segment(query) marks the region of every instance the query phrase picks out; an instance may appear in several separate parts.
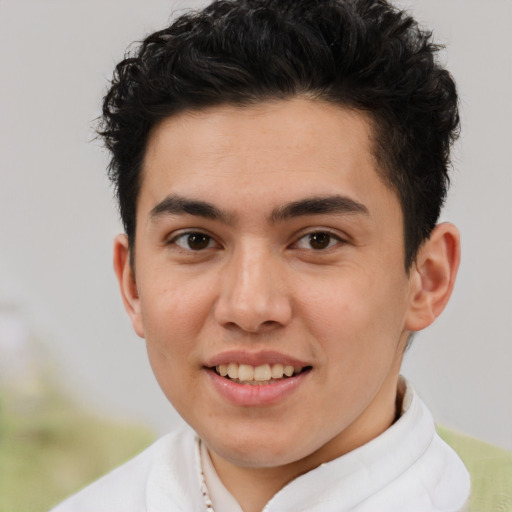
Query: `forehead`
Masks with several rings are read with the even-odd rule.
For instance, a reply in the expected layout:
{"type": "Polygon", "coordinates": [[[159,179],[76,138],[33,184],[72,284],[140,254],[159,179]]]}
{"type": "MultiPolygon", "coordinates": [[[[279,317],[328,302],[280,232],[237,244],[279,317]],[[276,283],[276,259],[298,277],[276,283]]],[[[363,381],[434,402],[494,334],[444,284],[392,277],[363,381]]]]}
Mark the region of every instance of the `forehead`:
{"type": "Polygon", "coordinates": [[[390,191],[381,177],[374,154],[371,123],[367,116],[359,112],[321,101],[297,98],[241,107],[225,105],[200,111],[185,112],[165,120],[154,129],[149,139],[142,170],[142,184],[138,208],[147,212],[170,193],[187,197],[210,198],[250,211],[268,204],[269,208],[279,206],[279,196],[286,196],[287,201],[299,200],[303,197],[339,193],[360,201],[358,196],[373,192],[382,195],[389,195],[390,191]]]}

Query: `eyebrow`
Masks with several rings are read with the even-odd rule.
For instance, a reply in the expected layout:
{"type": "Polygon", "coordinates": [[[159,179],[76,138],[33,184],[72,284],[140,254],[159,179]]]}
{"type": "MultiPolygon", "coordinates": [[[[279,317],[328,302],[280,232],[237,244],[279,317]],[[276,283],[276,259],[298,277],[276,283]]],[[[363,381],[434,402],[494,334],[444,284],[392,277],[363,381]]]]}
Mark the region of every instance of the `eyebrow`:
{"type": "Polygon", "coordinates": [[[292,202],[276,209],[272,212],[271,219],[273,223],[281,222],[291,218],[310,215],[333,214],[360,214],[369,215],[369,211],[365,205],[355,200],[345,196],[337,195],[331,196],[307,198],[292,202]]]}
{"type": "Polygon", "coordinates": [[[233,215],[218,208],[212,204],[205,201],[190,199],[175,195],[170,195],[155,206],[151,211],[149,215],[150,219],[168,215],[181,215],[185,214],[190,215],[197,216],[214,220],[219,220],[227,223],[231,223],[233,219],[233,215]]]}
{"type": "MultiPolygon", "coordinates": [[[[328,214],[358,214],[369,215],[368,209],[361,203],[348,197],[339,195],[306,198],[286,204],[273,210],[270,216],[271,223],[283,222],[288,219],[302,216],[328,214]]],[[[149,218],[156,218],[169,215],[191,215],[221,221],[227,224],[232,224],[236,219],[236,215],[220,209],[209,202],[187,198],[177,195],[169,195],[150,211],[149,218]]]]}

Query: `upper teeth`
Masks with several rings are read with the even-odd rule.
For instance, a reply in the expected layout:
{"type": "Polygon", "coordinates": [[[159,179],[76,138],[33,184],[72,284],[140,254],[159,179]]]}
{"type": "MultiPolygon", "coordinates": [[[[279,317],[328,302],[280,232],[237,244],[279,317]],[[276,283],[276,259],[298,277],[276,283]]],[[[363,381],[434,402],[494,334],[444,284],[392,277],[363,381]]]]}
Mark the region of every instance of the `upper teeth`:
{"type": "Polygon", "coordinates": [[[245,364],[229,363],[216,366],[216,371],[223,377],[227,376],[232,379],[237,379],[240,381],[269,381],[272,379],[280,379],[284,376],[290,377],[295,373],[299,373],[302,369],[302,367],[295,367],[290,365],[276,364],[266,364],[254,367],[254,366],[245,364]]]}

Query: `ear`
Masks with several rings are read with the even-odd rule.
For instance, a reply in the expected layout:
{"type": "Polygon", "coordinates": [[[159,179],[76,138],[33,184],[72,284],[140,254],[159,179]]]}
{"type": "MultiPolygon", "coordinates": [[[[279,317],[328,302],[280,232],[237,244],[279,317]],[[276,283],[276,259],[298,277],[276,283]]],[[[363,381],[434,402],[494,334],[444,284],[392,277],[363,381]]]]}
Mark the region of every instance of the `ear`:
{"type": "Polygon", "coordinates": [[[144,338],[144,332],[139,297],[135,279],[134,271],[132,267],[128,237],[124,234],[120,234],[114,239],[113,263],[114,269],[118,282],[124,306],[132,322],[133,327],[135,331],[140,337],[144,338]]]}
{"type": "Polygon", "coordinates": [[[456,227],[449,223],[442,223],[435,227],[430,236],[421,247],[412,269],[410,278],[411,288],[410,305],[406,319],[406,328],[413,332],[420,331],[432,323],[443,311],[452,293],[460,261],[460,236],[456,227]]]}

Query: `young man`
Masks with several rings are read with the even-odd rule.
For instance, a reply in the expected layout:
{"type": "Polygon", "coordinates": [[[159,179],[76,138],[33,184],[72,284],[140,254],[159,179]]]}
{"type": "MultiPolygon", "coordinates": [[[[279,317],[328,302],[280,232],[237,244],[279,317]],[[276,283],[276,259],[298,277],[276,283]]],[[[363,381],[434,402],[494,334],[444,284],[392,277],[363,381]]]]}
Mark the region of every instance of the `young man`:
{"type": "Polygon", "coordinates": [[[112,154],[110,174],[117,191],[126,233],[115,239],[114,264],[125,306],[137,334],[145,338],[151,366],[163,391],[192,429],[163,437],[143,453],[62,504],[54,511],[137,511],[296,512],[301,511],[444,512],[461,510],[469,494],[469,476],[458,457],[437,435],[429,412],[399,372],[403,354],[412,335],[432,323],[445,307],[453,287],[459,261],[459,236],[453,224],[436,224],[446,194],[449,149],[459,127],[454,80],[435,61],[436,46],[407,14],[380,0],[247,0],[216,2],[200,12],[184,15],[168,28],[147,37],[136,53],[119,64],[104,103],[102,134],[112,154]]]}

